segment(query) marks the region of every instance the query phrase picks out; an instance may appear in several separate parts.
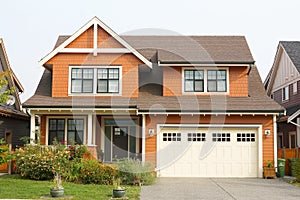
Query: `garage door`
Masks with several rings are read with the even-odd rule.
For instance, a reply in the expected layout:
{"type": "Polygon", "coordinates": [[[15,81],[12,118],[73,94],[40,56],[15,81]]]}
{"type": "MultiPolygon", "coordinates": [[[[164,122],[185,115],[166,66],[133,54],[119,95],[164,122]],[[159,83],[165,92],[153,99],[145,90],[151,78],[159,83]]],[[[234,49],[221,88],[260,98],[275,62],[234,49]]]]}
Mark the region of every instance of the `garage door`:
{"type": "Polygon", "coordinates": [[[157,163],[158,175],[162,177],[257,177],[258,163],[258,145],[257,129],[253,128],[173,128],[167,127],[161,129],[157,137],[157,163]]]}

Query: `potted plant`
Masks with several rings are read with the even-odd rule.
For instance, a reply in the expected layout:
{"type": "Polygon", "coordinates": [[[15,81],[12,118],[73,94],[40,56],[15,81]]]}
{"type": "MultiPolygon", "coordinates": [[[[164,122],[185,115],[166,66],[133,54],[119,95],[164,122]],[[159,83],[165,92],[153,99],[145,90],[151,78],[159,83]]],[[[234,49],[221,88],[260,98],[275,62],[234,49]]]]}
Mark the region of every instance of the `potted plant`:
{"type": "Polygon", "coordinates": [[[50,193],[52,197],[60,197],[64,195],[64,189],[62,185],[62,182],[61,177],[59,173],[55,173],[54,179],[53,180],[53,184],[51,188],[50,189],[50,193]]]}
{"type": "Polygon", "coordinates": [[[276,174],[274,166],[272,162],[270,161],[268,161],[266,166],[263,168],[264,170],[263,172],[264,178],[276,178],[276,174]]]}
{"type": "Polygon", "coordinates": [[[115,180],[114,183],[113,196],[111,197],[116,198],[120,198],[124,197],[124,196],[126,192],[126,190],[120,186],[121,181],[119,178],[115,180]]]}

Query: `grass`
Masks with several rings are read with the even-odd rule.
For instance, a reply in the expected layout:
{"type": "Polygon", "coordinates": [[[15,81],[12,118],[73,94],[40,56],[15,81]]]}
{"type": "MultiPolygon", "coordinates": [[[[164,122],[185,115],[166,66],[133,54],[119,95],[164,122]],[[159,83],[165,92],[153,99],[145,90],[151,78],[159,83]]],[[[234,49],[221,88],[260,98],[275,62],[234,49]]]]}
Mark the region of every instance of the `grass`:
{"type": "MultiPolygon", "coordinates": [[[[23,179],[18,175],[4,175],[0,177],[0,199],[4,198],[9,199],[38,199],[44,196],[49,196],[49,192],[51,184],[51,181],[38,181],[23,179]]],[[[100,199],[102,200],[111,199],[113,186],[99,185],[87,185],[64,182],[63,181],[63,185],[65,190],[65,196],[73,196],[72,199],[77,200],[100,199]]],[[[134,200],[139,199],[140,193],[140,187],[134,186],[126,186],[126,195],[129,199],[134,200]]]]}

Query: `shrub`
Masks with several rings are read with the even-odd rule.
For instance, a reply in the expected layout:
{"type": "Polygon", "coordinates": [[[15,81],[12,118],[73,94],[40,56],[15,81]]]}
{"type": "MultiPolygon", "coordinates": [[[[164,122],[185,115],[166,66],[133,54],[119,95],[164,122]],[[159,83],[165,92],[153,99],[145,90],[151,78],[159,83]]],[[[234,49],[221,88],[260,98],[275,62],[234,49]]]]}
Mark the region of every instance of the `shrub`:
{"type": "Polygon", "coordinates": [[[134,159],[125,159],[127,160],[122,160],[115,163],[116,169],[117,167],[119,177],[122,179],[123,184],[128,184],[139,185],[143,184],[144,185],[148,185],[152,184],[155,180],[155,177],[154,168],[152,164],[147,162],[143,164],[140,160],[134,159]]]}
{"type": "Polygon", "coordinates": [[[31,145],[27,145],[23,149],[19,149],[15,151],[16,160],[16,164],[17,170],[23,177],[36,180],[48,180],[52,179],[55,172],[63,172],[66,164],[69,160],[69,152],[66,147],[60,146],[50,146],[31,145]]]}
{"type": "Polygon", "coordinates": [[[94,160],[84,160],[81,165],[81,169],[80,180],[85,184],[100,184],[109,185],[113,184],[114,177],[118,176],[117,175],[117,173],[114,167],[113,166],[100,163],[94,160]]]}
{"type": "Polygon", "coordinates": [[[298,159],[295,163],[294,174],[298,182],[300,182],[300,159],[298,159]]]}
{"type": "Polygon", "coordinates": [[[5,143],[3,139],[0,139],[0,165],[8,162],[12,159],[12,155],[9,152],[9,146],[6,144],[5,143]]]}

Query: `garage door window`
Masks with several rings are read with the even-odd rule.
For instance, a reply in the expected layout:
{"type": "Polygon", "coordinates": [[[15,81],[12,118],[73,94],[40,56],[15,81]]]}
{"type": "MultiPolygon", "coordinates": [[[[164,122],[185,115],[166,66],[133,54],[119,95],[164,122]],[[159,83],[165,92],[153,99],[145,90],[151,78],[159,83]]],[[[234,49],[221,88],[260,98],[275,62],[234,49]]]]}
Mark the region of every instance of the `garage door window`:
{"type": "Polygon", "coordinates": [[[163,133],[163,141],[181,141],[181,133],[163,133]]]}
{"type": "Polygon", "coordinates": [[[230,133],[213,133],[212,136],[212,141],[215,142],[230,142],[230,133]]]}
{"type": "Polygon", "coordinates": [[[237,142],[255,142],[255,134],[253,133],[237,133],[237,142]]]}
{"type": "Polygon", "coordinates": [[[206,133],[188,133],[188,137],[187,139],[189,142],[194,141],[192,142],[197,142],[206,141],[206,133]]]}

